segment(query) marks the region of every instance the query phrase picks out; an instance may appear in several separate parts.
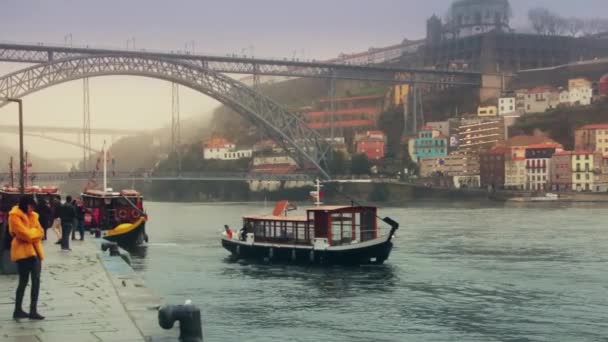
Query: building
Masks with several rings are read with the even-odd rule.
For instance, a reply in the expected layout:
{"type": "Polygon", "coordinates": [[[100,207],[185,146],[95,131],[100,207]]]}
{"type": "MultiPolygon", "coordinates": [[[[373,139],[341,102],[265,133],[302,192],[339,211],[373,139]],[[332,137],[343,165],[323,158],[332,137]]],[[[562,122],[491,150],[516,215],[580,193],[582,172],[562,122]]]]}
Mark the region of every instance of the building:
{"type": "Polygon", "coordinates": [[[569,103],[572,105],[590,105],[592,100],[593,94],[593,86],[591,82],[586,79],[582,78],[575,79],[570,79],[568,83],[569,103]]]}
{"type": "Polygon", "coordinates": [[[427,122],[425,126],[430,127],[438,131],[443,135],[447,136],[451,136],[451,130],[452,126],[450,120],[445,120],[447,121],[427,122]]]}
{"type": "Polygon", "coordinates": [[[507,32],[510,30],[509,23],[511,13],[511,9],[508,0],[488,0],[484,1],[474,0],[457,0],[452,3],[443,32],[445,38],[455,38],[466,37],[491,32],[507,32]]]}
{"type": "Polygon", "coordinates": [[[510,115],[516,113],[516,98],[514,97],[501,97],[498,101],[498,114],[501,116],[510,115]]]}
{"type": "Polygon", "coordinates": [[[542,113],[550,109],[556,108],[559,103],[559,99],[560,99],[558,90],[550,86],[539,86],[529,90],[526,95],[524,101],[524,109],[525,113],[542,113]]]}
{"type": "Polygon", "coordinates": [[[352,144],[354,135],[365,131],[377,129],[377,125],[378,119],[384,108],[385,95],[371,95],[369,96],[361,96],[337,98],[333,99],[327,98],[320,99],[315,109],[303,113],[303,118],[309,127],[324,132],[332,131],[336,134],[350,137],[347,143],[352,144]]]}
{"type": "Polygon", "coordinates": [[[526,190],[537,191],[543,191],[549,189],[551,162],[552,155],[562,150],[561,144],[538,144],[529,146],[525,149],[526,167],[526,190]]]}
{"type": "Polygon", "coordinates": [[[497,107],[495,106],[487,106],[483,107],[478,107],[477,114],[478,117],[496,117],[497,115],[497,107]]]}
{"type": "Polygon", "coordinates": [[[608,124],[593,124],[580,127],[575,130],[575,150],[581,150],[599,152],[604,156],[608,156],[608,124]]]}
{"type": "Polygon", "coordinates": [[[599,81],[598,90],[600,95],[608,95],[608,74],[606,74],[601,77],[599,81]]]}
{"type": "Polygon", "coordinates": [[[358,135],[355,139],[356,149],[357,154],[365,154],[369,160],[378,160],[384,158],[385,153],[386,139],[385,134],[381,131],[369,131],[362,135],[358,135]]]}
{"type": "Polygon", "coordinates": [[[493,120],[463,120],[458,130],[458,147],[459,151],[463,151],[476,152],[489,149],[505,141],[505,128],[503,118],[493,120]]]}
{"type": "Polygon", "coordinates": [[[505,188],[512,190],[524,190],[526,185],[526,160],[525,156],[516,156],[510,154],[505,156],[505,188]]]}
{"type": "Polygon", "coordinates": [[[253,151],[250,149],[237,150],[235,145],[227,140],[223,138],[213,138],[204,144],[203,153],[203,158],[207,160],[213,159],[224,160],[235,160],[252,157],[253,151]]]}
{"type": "Polygon", "coordinates": [[[481,186],[496,189],[503,188],[505,185],[505,165],[506,157],[510,155],[510,149],[504,146],[497,146],[487,151],[480,153],[479,159],[480,171],[480,180],[481,186]]]}
{"type": "Polygon", "coordinates": [[[448,137],[441,134],[439,131],[425,125],[420,131],[417,138],[413,139],[413,155],[411,155],[412,160],[416,161],[423,158],[442,157],[448,155],[448,137]]]}
{"type": "Polygon", "coordinates": [[[551,174],[552,188],[555,191],[599,191],[604,188],[600,183],[601,178],[600,175],[603,158],[600,153],[589,151],[563,151],[555,154],[552,160],[552,176],[551,174]]]}
{"type": "Polygon", "coordinates": [[[474,176],[479,175],[479,170],[480,166],[478,157],[454,152],[446,156],[420,159],[419,165],[420,169],[420,177],[427,178],[435,174],[439,174],[450,177],[463,176],[474,176]]]}

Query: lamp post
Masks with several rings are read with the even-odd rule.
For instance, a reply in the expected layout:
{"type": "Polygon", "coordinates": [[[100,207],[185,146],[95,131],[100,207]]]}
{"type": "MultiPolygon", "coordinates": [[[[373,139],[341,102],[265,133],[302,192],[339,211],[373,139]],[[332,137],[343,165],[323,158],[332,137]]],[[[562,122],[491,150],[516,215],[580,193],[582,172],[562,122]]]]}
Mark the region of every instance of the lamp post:
{"type": "Polygon", "coordinates": [[[19,109],[19,157],[20,175],[19,179],[20,185],[20,194],[23,195],[25,188],[25,168],[24,159],[23,126],[23,113],[22,100],[14,98],[6,98],[5,101],[12,102],[17,102],[19,109]]]}

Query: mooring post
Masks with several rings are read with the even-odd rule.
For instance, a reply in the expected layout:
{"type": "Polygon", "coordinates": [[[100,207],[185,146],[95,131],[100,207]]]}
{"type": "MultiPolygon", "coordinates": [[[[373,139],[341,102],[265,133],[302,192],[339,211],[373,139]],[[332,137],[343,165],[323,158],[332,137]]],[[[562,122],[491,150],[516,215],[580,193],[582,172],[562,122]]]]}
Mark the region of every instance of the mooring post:
{"type": "Polygon", "coordinates": [[[158,314],[159,325],[164,329],[171,329],[176,321],[179,321],[179,326],[180,332],[179,341],[184,342],[203,342],[203,338],[201,318],[200,309],[188,301],[183,305],[166,305],[160,308],[158,314]]]}

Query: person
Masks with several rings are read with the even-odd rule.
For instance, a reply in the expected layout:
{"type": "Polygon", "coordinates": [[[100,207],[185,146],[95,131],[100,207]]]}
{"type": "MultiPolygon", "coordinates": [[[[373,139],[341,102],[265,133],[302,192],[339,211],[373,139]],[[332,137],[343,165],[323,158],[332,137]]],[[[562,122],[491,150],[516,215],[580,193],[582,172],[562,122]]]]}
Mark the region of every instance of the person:
{"type": "Polygon", "coordinates": [[[253,230],[250,222],[246,222],[241,230],[240,229],[241,236],[240,236],[242,241],[246,241],[247,234],[253,232],[253,230]]]}
{"type": "Polygon", "coordinates": [[[69,243],[70,243],[70,235],[71,231],[74,227],[74,223],[76,219],[76,211],[72,204],[72,196],[68,195],[65,202],[59,209],[59,217],[61,221],[61,229],[62,233],[61,240],[61,251],[71,251],[69,243]]]}
{"type": "Polygon", "coordinates": [[[58,239],[56,243],[54,244],[60,245],[62,240],[61,237],[61,228],[59,215],[61,206],[61,196],[57,196],[57,197],[52,199],[51,205],[52,217],[52,226],[53,232],[54,230],[57,235],[58,239]]]}
{"type": "Polygon", "coordinates": [[[44,231],[44,235],[43,240],[47,240],[47,230],[51,227],[52,221],[52,213],[50,205],[47,199],[40,199],[38,203],[37,212],[39,216],[39,222],[44,231]]]}
{"type": "Polygon", "coordinates": [[[75,209],[76,213],[76,217],[74,229],[72,231],[72,240],[75,240],[75,233],[76,229],[78,229],[80,236],[80,241],[84,241],[84,209],[81,201],[73,200],[72,204],[75,209]]]}
{"type": "Polygon", "coordinates": [[[230,229],[228,225],[224,225],[225,232],[228,238],[231,239],[232,239],[233,235],[233,233],[231,229],[230,229]]]}
{"type": "Polygon", "coordinates": [[[34,210],[36,204],[32,197],[22,196],[19,201],[17,206],[13,207],[9,213],[9,232],[12,238],[11,245],[11,260],[16,262],[19,276],[15,299],[15,306],[13,314],[13,319],[25,318],[29,318],[33,320],[41,320],[45,318],[37,312],[37,304],[39,293],[40,283],[41,263],[44,258],[44,254],[41,240],[45,234],[40,224],[38,215],[34,210]],[[23,297],[30,276],[31,278],[31,295],[30,310],[29,314],[22,309],[23,297]]]}

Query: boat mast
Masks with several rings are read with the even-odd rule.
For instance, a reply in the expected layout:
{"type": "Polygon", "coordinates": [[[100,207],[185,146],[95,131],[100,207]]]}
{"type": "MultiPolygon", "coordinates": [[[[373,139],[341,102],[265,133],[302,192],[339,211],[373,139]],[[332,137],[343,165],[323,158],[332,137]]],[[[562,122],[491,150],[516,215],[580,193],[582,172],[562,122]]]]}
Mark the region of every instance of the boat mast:
{"type": "Polygon", "coordinates": [[[316,207],[318,207],[323,203],[319,200],[321,200],[321,188],[322,186],[319,179],[316,179],[315,185],[316,184],[315,203],[316,207]]]}
{"type": "Polygon", "coordinates": [[[103,149],[102,147],[103,159],[103,192],[105,193],[107,190],[107,167],[106,162],[107,164],[106,145],[105,147],[106,143],[104,139],[103,149]]]}
{"type": "Polygon", "coordinates": [[[11,155],[9,164],[10,180],[10,186],[13,187],[14,187],[14,171],[13,162],[13,158],[11,155]]]}

